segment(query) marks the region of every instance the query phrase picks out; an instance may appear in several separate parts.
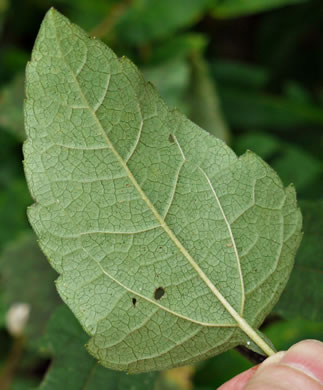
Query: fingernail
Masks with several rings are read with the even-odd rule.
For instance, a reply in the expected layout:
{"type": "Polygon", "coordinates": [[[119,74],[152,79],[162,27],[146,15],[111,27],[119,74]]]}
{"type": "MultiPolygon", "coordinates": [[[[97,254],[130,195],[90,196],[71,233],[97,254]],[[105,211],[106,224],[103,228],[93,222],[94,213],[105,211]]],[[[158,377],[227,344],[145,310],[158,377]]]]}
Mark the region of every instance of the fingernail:
{"type": "Polygon", "coordinates": [[[315,340],[307,340],[297,344],[290,348],[282,358],[280,363],[287,365],[304,373],[317,381],[321,384],[323,384],[323,343],[319,341],[315,340]]]}

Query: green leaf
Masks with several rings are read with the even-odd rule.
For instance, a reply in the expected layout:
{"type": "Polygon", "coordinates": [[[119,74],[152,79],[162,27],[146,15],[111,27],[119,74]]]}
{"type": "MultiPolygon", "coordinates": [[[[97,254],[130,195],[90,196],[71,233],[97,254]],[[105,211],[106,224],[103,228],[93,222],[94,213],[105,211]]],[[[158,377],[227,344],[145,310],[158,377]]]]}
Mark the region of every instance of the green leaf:
{"type": "Polygon", "coordinates": [[[270,78],[270,72],[266,68],[258,66],[240,62],[220,59],[217,59],[211,63],[211,69],[214,76],[216,80],[218,80],[223,84],[236,88],[238,87],[242,89],[257,89],[264,88],[268,82],[270,78]]]}
{"type": "Polygon", "coordinates": [[[0,273],[2,289],[2,299],[8,310],[11,305],[18,303],[25,303],[29,305],[30,309],[30,315],[25,332],[30,345],[38,341],[54,308],[56,307],[60,300],[53,283],[58,274],[49,266],[44,255],[42,253],[37,244],[35,237],[32,233],[26,233],[10,245],[4,250],[0,259],[0,273]]]}
{"type": "Polygon", "coordinates": [[[26,213],[26,207],[30,204],[31,200],[24,178],[11,179],[9,185],[6,189],[0,192],[0,218],[1,222],[0,227],[0,250],[2,251],[5,246],[10,242],[15,241],[19,233],[29,228],[26,213]]]}
{"type": "Polygon", "coordinates": [[[237,351],[233,349],[211,359],[202,364],[198,367],[197,372],[194,378],[195,390],[197,386],[209,386],[214,390],[230,379],[242,372],[252,367],[252,363],[247,360],[237,351]]]}
{"type": "Polygon", "coordinates": [[[35,388],[37,384],[37,381],[34,379],[26,378],[28,379],[14,378],[12,384],[11,382],[10,390],[30,390],[35,388]]]}
{"type": "Polygon", "coordinates": [[[323,243],[322,239],[323,227],[323,200],[318,201],[303,201],[301,205],[304,217],[304,239],[297,254],[294,268],[287,286],[274,311],[288,319],[297,317],[312,320],[319,321],[323,320],[323,264],[322,259],[323,255],[323,243]]]}
{"type": "Polygon", "coordinates": [[[154,40],[166,37],[173,33],[180,28],[185,27],[198,21],[207,7],[209,0],[175,0],[134,0],[132,5],[129,7],[128,12],[125,13],[116,27],[116,32],[120,40],[134,44],[142,44],[154,40]]]}
{"type": "MultiPolygon", "coordinates": [[[[20,142],[18,142],[16,138],[7,132],[0,128],[0,142],[1,146],[0,165],[0,183],[1,193],[0,197],[5,196],[4,192],[8,190],[12,186],[12,182],[18,178],[24,181],[23,174],[23,170],[21,164],[21,149],[20,151],[21,146],[20,142]]],[[[25,182],[24,184],[27,190],[25,182]]]]}
{"type": "Polygon", "coordinates": [[[323,113],[321,107],[314,105],[302,103],[282,97],[265,93],[260,93],[256,91],[222,85],[219,81],[218,86],[218,90],[225,116],[231,126],[239,128],[259,128],[273,130],[288,129],[295,130],[295,128],[302,128],[309,125],[321,128],[323,124],[323,113]]]}
{"type": "Polygon", "coordinates": [[[189,57],[193,53],[199,53],[203,51],[207,45],[208,41],[206,36],[202,34],[198,33],[193,33],[189,32],[187,33],[177,34],[170,39],[154,44],[152,48],[153,50],[151,54],[150,62],[154,64],[158,64],[162,62],[172,61],[189,57]]]}
{"type": "Polygon", "coordinates": [[[68,308],[62,304],[56,311],[49,322],[46,335],[43,341],[43,350],[50,352],[54,359],[47,373],[39,387],[39,390],[60,390],[64,388],[71,390],[104,390],[108,389],[119,390],[152,390],[156,379],[157,375],[153,373],[144,374],[133,376],[123,373],[110,370],[99,365],[87,352],[83,345],[88,341],[88,336],[83,330],[68,308]]]}
{"type": "Polygon", "coordinates": [[[97,0],[93,2],[88,0],[80,0],[76,1],[66,1],[68,15],[80,25],[87,31],[94,29],[109,15],[113,12],[113,8],[116,4],[120,3],[120,0],[97,0]]]}
{"type": "Polygon", "coordinates": [[[126,58],[118,59],[113,52],[98,40],[88,38],[82,30],[52,9],[47,15],[40,30],[27,71],[25,115],[28,138],[24,147],[26,175],[35,203],[29,210],[29,218],[39,238],[41,247],[60,276],[57,282],[58,291],[91,337],[88,350],[107,367],[134,372],[157,370],[198,361],[226,350],[238,344],[256,345],[268,354],[274,353],[256,330],[277,300],[287,280],[300,239],[301,215],[297,208],[294,187],[284,188],[276,173],[262,160],[250,152],[238,158],[228,146],[195,125],[177,111],[168,108],[151,85],[145,82],[134,65],[126,58]]]}
{"type": "Polygon", "coordinates": [[[310,197],[315,199],[315,193],[321,194],[322,187],[320,179],[323,174],[323,167],[322,163],[313,153],[311,154],[306,150],[297,146],[282,140],[268,133],[260,132],[249,132],[235,138],[233,146],[238,155],[243,153],[249,148],[263,158],[270,161],[272,166],[278,173],[285,184],[293,182],[299,194],[305,197],[310,197]]]}
{"type": "Polygon", "coordinates": [[[214,81],[209,74],[208,64],[199,53],[195,53],[191,58],[192,75],[191,76],[191,89],[188,97],[191,106],[190,115],[190,119],[209,132],[229,144],[230,136],[229,130],[224,120],[221,110],[214,81]]]}
{"type": "Polygon", "coordinates": [[[184,98],[189,84],[190,71],[188,62],[183,58],[178,58],[173,60],[162,63],[156,66],[146,67],[142,69],[145,79],[153,83],[157,87],[159,92],[168,105],[174,107],[181,109],[181,110],[186,112],[187,108],[184,102],[184,98]]]}
{"type": "Polygon", "coordinates": [[[25,134],[24,130],[22,109],[23,105],[24,87],[24,78],[22,74],[19,74],[11,83],[3,88],[0,92],[0,126],[15,136],[19,141],[23,141],[25,138],[25,134]]]}
{"type": "Polygon", "coordinates": [[[306,190],[319,176],[323,174],[323,166],[322,162],[309,153],[302,149],[291,145],[286,145],[282,155],[274,160],[273,166],[279,173],[284,183],[287,183],[292,181],[298,191],[306,190]]]}
{"type": "Polygon", "coordinates": [[[304,86],[297,82],[292,80],[288,80],[283,86],[284,93],[286,97],[297,102],[303,103],[306,104],[311,104],[313,103],[313,99],[310,93],[304,86]]]}
{"type": "Polygon", "coordinates": [[[264,159],[267,160],[277,153],[282,151],[284,149],[284,145],[280,139],[268,133],[257,131],[259,132],[249,132],[245,133],[240,136],[236,137],[233,141],[233,148],[238,155],[242,154],[249,149],[256,153],[264,159]]]}
{"type": "Polygon", "coordinates": [[[4,18],[8,8],[9,2],[8,0],[0,0],[0,32],[1,34],[4,22],[4,18]]]}
{"type": "Polygon", "coordinates": [[[321,72],[317,73],[314,69],[321,69],[322,57],[321,43],[318,41],[316,46],[304,45],[304,36],[308,36],[313,34],[321,28],[322,22],[323,2],[307,1],[296,6],[282,8],[276,12],[272,12],[262,17],[257,29],[256,45],[254,51],[259,61],[264,65],[270,69],[274,79],[284,80],[293,79],[297,80],[306,86],[315,95],[317,82],[322,79],[321,72]],[[299,55],[301,49],[302,56],[299,55]]]}
{"type": "Polygon", "coordinates": [[[323,323],[321,322],[307,320],[301,319],[291,318],[291,320],[286,320],[274,322],[268,326],[265,331],[268,336],[275,341],[280,351],[281,350],[286,350],[296,343],[306,339],[312,339],[323,340],[323,323]]]}
{"type": "Polygon", "coordinates": [[[305,2],[309,0],[216,0],[213,8],[213,12],[214,16],[221,18],[226,18],[237,17],[263,11],[267,11],[278,7],[305,2]]]}

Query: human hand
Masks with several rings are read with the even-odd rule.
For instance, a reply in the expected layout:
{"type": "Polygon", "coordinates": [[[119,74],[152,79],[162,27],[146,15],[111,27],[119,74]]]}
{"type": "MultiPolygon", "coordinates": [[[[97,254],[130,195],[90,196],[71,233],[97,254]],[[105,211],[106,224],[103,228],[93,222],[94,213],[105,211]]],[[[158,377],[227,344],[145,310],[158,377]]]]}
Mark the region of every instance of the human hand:
{"type": "Polygon", "coordinates": [[[294,345],[287,351],[281,351],[266,359],[263,363],[248,370],[240,374],[224,384],[217,390],[323,390],[323,342],[315,340],[305,340],[294,345]]]}

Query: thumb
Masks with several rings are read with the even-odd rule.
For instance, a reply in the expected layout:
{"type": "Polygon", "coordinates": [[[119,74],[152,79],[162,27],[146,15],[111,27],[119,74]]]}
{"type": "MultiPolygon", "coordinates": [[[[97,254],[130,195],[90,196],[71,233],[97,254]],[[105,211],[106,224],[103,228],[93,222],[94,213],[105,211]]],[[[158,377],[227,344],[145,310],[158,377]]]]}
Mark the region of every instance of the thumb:
{"type": "Polygon", "coordinates": [[[296,344],[290,348],[287,352],[280,352],[267,359],[262,363],[243,389],[250,390],[323,390],[323,343],[316,340],[307,340],[296,344]]]}

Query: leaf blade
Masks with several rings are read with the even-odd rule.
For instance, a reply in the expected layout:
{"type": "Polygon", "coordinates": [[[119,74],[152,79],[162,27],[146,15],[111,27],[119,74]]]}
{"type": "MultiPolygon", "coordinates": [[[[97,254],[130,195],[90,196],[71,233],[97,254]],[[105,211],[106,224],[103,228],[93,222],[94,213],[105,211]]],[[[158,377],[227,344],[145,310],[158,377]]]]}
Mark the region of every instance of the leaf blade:
{"type": "MultiPolygon", "coordinates": [[[[133,64],[125,59],[119,60],[114,53],[100,42],[90,39],[79,29],[52,9],[45,18],[33,52],[33,59],[27,70],[26,128],[29,136],[24,148],[27,178],[37,203],[29,209],[29,218],[40,239],[41,246],[60,275],[57,284],[58,290],[91,336],[89,351],[111,368],[139,372],[192,362],[248,341],[237,325],[255,341],[266,346],[243,317],[243,295],[248,293],[252,298],[245,308],[248,320],[259,325],[276,300],[288,276],[299,238],[300,218],[293,191],[287,205],[294,217],[292,227],[295,243],[287,252],[285,269],[278,282],[273,279],[268,287],[265,281],[272,276],[262,271],[264,301],[255,320],[250,309],[257,302],[248,286],[245,292],[242,278],[251,255],[260,261],[256,254],[248,254],[250,244],[240,233],[246,219],[262,219],[269,226],[257,240],[257,232],[248,229],[256,252],[266,244],[268,261],[274,273],[284,244],[283,237],[284,204],[287,196],[277,175],[263,162],[250,152],[238,159],[224,143],[209,135],[177,112],[167,108],[151,85],[146,84],[133,64]],[[158,303],[153,293],[160,288],[166,291],[158,303]],[[238,249],[247,259],[240,270],[238,249]],[[38,96],[45,96],[51,102],[48,107],[38,96]],[[240,238],[240,247],[236,246],[234,235],[240,238]],[[272,184],[271,198],[265,193],[272,184]],[[279,219],[281,225],[272,224],[275,217],[279,219]],[[46,91],[39,80],[49,84],[46,91]],[[156,339],[147,339],[147,334],[153,334],[156,339]],[[171,331],[171,337],[165,334],[164,329],[171,331]]],[[[259,276],[253,280],[258,295],[259,276]]]]}

